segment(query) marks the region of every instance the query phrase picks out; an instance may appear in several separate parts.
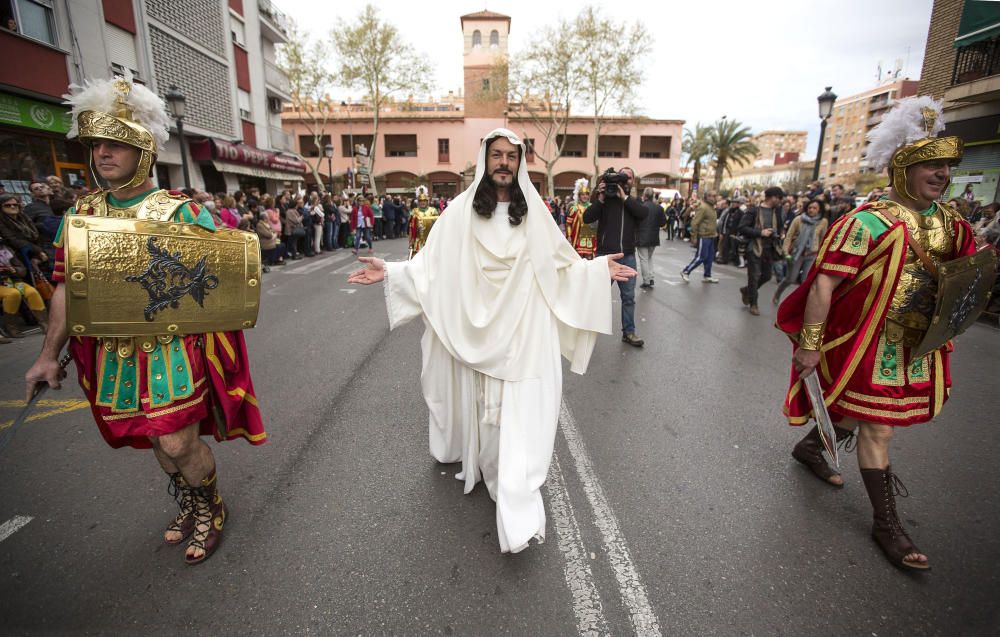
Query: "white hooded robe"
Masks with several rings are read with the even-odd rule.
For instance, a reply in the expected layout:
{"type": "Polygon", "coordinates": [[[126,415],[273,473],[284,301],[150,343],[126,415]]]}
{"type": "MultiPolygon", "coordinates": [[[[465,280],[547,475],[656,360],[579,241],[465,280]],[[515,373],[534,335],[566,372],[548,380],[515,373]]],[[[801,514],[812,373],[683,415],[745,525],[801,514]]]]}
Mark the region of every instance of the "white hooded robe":
{"type": "Polygon", "coordinates": [[[532,538],[545,540],[545,514],[540,489],[546,477],[554,445],[561,395],[562,374],[560,354],[570,361],[572,372],[585,373],[598,333],[611,334],[611,289],[606,258],[583,261],[566,241],[528,177],[523,143],[510,130],[496,129],[483,139],[473,185],[454,199],[434,225],[424,248],[411,261],[387,263],[385,289],[390,330],[420,315],[423,320],[421,387],[430,413],[430,452],[441,463],[463,462],[457,478],[464,481],[467,494],[481,478],[497,505],[498,538],[502,552],[522,551],[532,538]],[[501,135],[521,148],[521,159],[516,178],[529,206],[519,226],[511,226],[506,213],[509,204],[501,203],[490,219],[480,216],[472,207],[473,196],[485,174],[486,142],[501,135]]]}

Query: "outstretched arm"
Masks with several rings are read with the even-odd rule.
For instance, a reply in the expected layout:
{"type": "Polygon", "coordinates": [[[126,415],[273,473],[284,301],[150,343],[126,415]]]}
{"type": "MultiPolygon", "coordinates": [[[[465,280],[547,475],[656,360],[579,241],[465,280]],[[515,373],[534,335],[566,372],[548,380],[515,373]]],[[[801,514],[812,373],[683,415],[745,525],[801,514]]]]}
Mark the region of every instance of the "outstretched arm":
{"type": "Polygon", "coordinates": [[[373,257],[359,257],[358,260],[366,266],[351,273],[348,278],[348,283],[367,285],[383,281],[385,277],[385,262],[381,259],[373,257]]]}
{"type": "Polygon", "coordinates": [[[624,254],[619,253],[606,256],[610,277],[614,281],[618,281],[623,282],[628,280],[637,276],[637,271],[630,267],[617,263],[617,260],[623,258],[624,254]]]}

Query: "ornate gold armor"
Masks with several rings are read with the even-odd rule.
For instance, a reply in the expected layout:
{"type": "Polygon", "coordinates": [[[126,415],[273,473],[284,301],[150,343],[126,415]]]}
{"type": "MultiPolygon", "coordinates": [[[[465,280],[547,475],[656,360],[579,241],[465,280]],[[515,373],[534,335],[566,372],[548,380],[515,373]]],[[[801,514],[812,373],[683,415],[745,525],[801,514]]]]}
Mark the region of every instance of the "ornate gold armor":
{"type": "MultiPolygon", "coordinates": [[[[928,271],[912,249],[907,248],[903,269],[887,316],[886,333],[888,342],[901,342],[912,347],[919,343],[934,317],[938,285],[933,275],[928,271]]],[[[956,214],[938,203],[933,214],[925,216],[896,203],[886,200],[892,214],[907,225],[909,232],[935,265],[953,259],[954,242],[952,216],[956,214]]]]}

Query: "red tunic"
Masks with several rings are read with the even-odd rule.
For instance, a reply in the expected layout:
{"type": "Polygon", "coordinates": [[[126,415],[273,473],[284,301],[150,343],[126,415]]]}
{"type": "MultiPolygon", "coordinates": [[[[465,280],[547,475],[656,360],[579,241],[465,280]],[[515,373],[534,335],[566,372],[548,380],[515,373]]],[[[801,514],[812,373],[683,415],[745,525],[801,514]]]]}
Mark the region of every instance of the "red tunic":
{"type": "MultiPolygon", "coordinates": [[[[948,397],[950,387],[949,354],[953,348],[951,342],[921,358],[914,359],[908,346],[887,341],[884,328],[908,250],[908,226],[899,220],[875,237],[855,215],[872,207],[867,204],[832,225],[806,280],[778,308],[776,326],[790,336],[795,351],[812,282],[819,272],[844,279],[834,292],[826,324],[818,373],[828,409],[836,422],[847,416],[870,422],[902,426],[928,421],[938,414],[948,397]]],[[[793,367],[783,410],[790,425],[803,425],[811,418],[811,408],[802,383],[793,367]]],[[[956,216],[950,218],[953,246],[952,259],[970,254],[976,250],[969,224],[956,216]]]]}

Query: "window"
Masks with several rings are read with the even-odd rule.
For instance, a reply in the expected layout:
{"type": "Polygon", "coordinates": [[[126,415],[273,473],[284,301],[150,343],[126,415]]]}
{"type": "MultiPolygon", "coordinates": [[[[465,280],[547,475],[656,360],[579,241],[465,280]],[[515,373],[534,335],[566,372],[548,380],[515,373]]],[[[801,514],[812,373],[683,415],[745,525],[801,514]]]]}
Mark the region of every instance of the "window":
{"type": "Polygon", "coordinates": [[[495,48],[499,47],[499,35],[498,31],[494,29],[490,34],[490,47],[495,48]]]}
{"type": "Polygon", "coordinates": [[[482,81],[482,90],[487,93],[490,89],[490,83],[489,79],[485,78],[482,81]]]}
{"type": "Polygon", "coordinates": [[[482,33],[478,30],[474,30],[472,37],[472,47],[477,48],[482,46],[482,33]]]}
{"type": "Polygon", "coordinates": [[[246,48],[246,39],[245,26],[243,22],[232,16],[231,23],[231,33],[233,42],[241,47],[246,48]]]}
{"type": "Polygon", "coordinates": [[[238,104],[240,117],[245,120],[251,120],[252,118],[251,98],[249,93],[241,89],[238,89],[238,104]]]}
{"type": "Polygon", "coordinates": [[[385,157],[417,157],[417,139],[415,134],[407,135],[400,135],[388,134],[384,136],[385,152],[385,157]]]}
{"type": "Polygon", "coordinates": [[[450,139],[442,138],[438,140],[438,163],[448,163],[450,160],[450,139]]]}
{"type": "Polygon", "coordinates": [[[109,59],[116,72],[123,71],[129,69],[138,76],[138,60],[136,50],[135,37],[132,33],[106,22],[104,26],[106,48],[108,52],[109,59]]]}
{"type": "Polygon", "coordinates": [[[524,141],[526,147],[525,156],[525,160],[529,163],[534,163],[535,160],[534,145],[535,140],[532,138],[525,138],[524,141]]]}
{"type": "Polygon", "coordinates": [[[12,0],[13,16],[12,18],[15,22],[15,30],[25,36],[56,46],[56,30],[53,9],[53,0],[12,0]]]}

